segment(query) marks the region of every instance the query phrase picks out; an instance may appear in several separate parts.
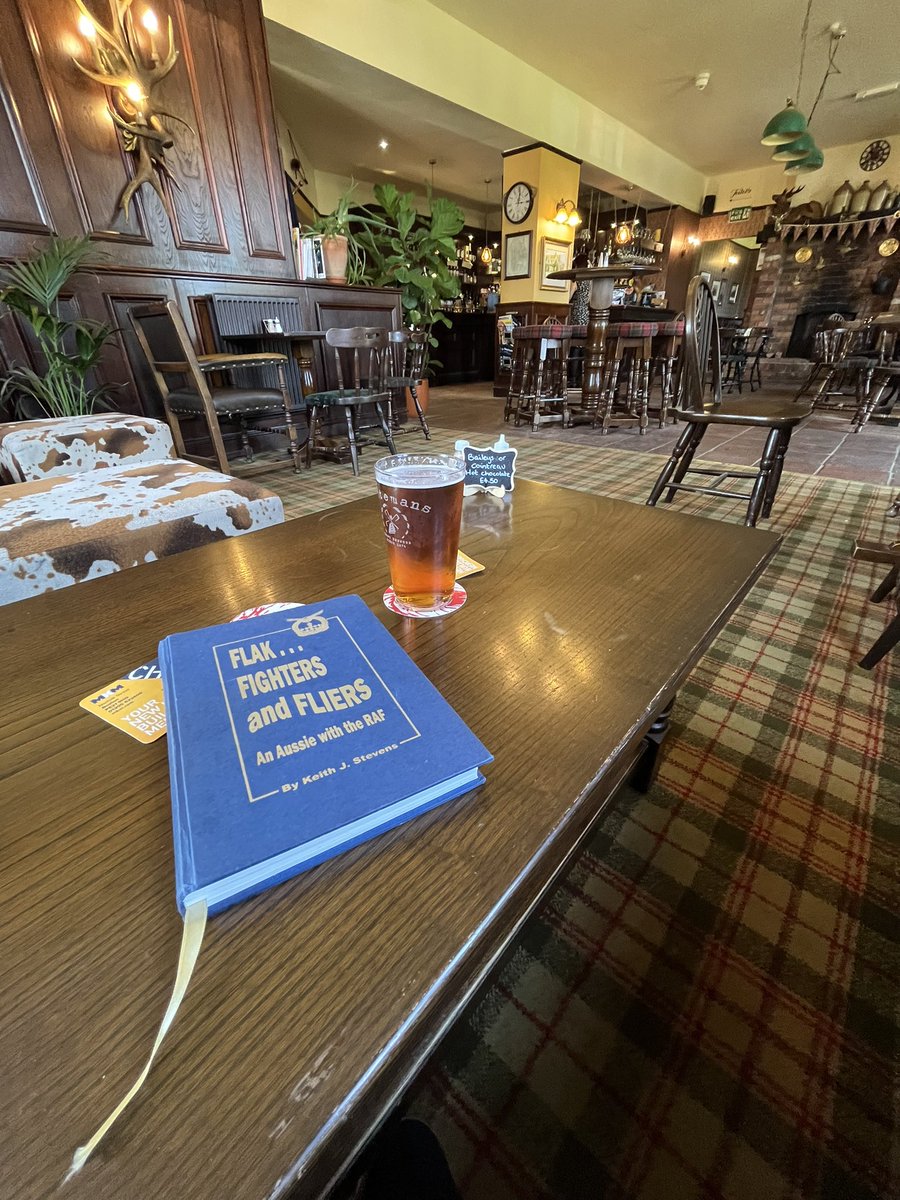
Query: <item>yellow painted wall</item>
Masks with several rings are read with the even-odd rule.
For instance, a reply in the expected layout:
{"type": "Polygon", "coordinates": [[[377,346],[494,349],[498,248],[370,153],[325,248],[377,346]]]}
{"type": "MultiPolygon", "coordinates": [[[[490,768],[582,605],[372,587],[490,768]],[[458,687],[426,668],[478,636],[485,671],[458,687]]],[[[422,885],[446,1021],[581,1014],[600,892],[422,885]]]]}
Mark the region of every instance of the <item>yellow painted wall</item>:
{"type": "MultiPolygon", "coordinates": [[[[525,140],[540,140],[623,178],[641,189],[698,212],[706,183],[703,175],[559,83],[425,0],[344,0],[338,12],[329,4],[299,3],[295,0],[262,0],[265,16],[354,58],[521,133],[525,140]]],[[[578,36],[566,26],[564,11],[557,22],[548,8],[548,36],[578,36]]]]}
{"type": "Polygon", "coordinates": [[[516,225],[509,223],[504,212],[502,223],[503,247],[506,247],[506,235],[530,231],[532,235],[531,256],[531,275],[528,279],[501,280],[500,303],[520,304],[533,301],[567,304],[569,296],[569,285],[563,290],[541,288],[543,239],[547,238],[572,244],[577,229],[552,221],[559,199],[577,199],[581,166],[544,147],[538,147],[519,154],[504,157],[503,196],[513,184],[522,180],[532,186],[536,193],[532,209],[526,221],[516,225]]]}
{"type": "Polygon", "coordinates": [[[882,169],[865,173],[859,166],[860,154],[872,139],[846,145],[824,149],[824,165],[820,171],[799,175],[784,175],[783,164],[772,162],[769,147],[759,146],[761,163],[757,167],[708,179],[707,194],[716,194],[716,212],[743,205],[763,206],[771,202],[771,197],[785,188],[803,185],[804,191],[798,195],[795,203],[816,199],[826,205],[838,187],[848,178],[855,188],[867,179],[874,188],[885,178],[900,185],[900,134],[882,134],[892,145],[892,153],[882,169]],[[750,199],[731,198],[733,190],[750,188],[750,199]]]}

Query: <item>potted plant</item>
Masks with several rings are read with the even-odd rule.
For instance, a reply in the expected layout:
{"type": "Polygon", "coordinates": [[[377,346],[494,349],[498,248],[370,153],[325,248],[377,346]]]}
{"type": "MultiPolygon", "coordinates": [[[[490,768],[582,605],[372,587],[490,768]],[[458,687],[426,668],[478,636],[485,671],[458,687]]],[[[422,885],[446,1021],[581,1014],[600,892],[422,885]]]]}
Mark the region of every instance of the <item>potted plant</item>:
{"type": "Polygon", "coordinates": [[[85,262],[94,248],[88,237],[54,238],[31,259],[15,263],[0,274],[0,300],[29,324],[46,363],[43,375],[26,365],[12,363],[0,387],[0,402],[14,395],[17,415],[21,417],[63,417],[89,414],[99,407],[108,407],[106,398],[116,385],[89,386],[88,380],[114,330],[109,325],[83,319],[67,320],[60,313],[59,296],[71,277],[85,262]]]}
{"type": "Polygon", "coordinates": [[[327,283],[340,284],[363,282],[365,273],[365,260],[353,227],[366,227],[372,218],[358,212],[350,211],[354,206],[355,183],[351,183],[350,187],[340,196],[332,213],[318,216],[310,225],[304,227],[304,232],[321,236],[327,283]]]}
{"type": "MultiPolygon", "coordinates": [[[[464,213],[452,200],[428,194],[428,213],[418,213],[413,192],[401,193],[392,183],[374,187],[375,201],[383,211],[379,215],[366,210],[370,219],[357,236],[366,258],[366,280],[376,286],[399,285],[401,289],[404,323],[411,329],[425,331],[431,350],[439,345],[432,329],[438,322],[450,328],[451,322],[441,308],[442,301],[455,299],[459,294],[458,278],[450,272],[449,261],[456,261],[456,237],[464,225],[464,213]]],[[[424,409],[427,404],[427,377],[439,363],[429,355],[424,384],[418,395],[424,409]]]]}

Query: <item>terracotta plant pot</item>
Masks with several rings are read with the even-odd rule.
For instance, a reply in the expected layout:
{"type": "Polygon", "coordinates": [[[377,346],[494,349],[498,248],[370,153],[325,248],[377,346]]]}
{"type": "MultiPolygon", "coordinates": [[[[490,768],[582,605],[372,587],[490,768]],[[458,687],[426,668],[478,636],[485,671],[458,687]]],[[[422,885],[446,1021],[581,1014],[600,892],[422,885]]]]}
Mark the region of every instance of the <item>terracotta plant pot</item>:
{"type": "Polygon", "coordinates": [[[326,275],[326,282],[333,284],[345,284],[347,275],[348,249],[348,240],[346,236],[339,235],[334,237],[322,237],[322,246],[326,275]]]}
{"type": "MultiPolygon", "coordinates": [[[[423,413],[427,413],[429,401],[429,381],[427,378],[419,381],[416,390],[418,399],[423,413]]],[[[419,419],[413,402],[410,390],[406,388],[406,405],[408,417],[414,420],[419,419]]]]}

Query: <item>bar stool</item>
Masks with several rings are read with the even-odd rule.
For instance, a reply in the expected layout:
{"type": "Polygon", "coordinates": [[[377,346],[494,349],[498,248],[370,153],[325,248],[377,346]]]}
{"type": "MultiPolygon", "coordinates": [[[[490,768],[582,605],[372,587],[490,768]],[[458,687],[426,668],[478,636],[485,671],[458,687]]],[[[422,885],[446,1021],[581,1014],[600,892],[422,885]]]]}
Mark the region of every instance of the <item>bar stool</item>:
{"type": "Polygon", "coordinates": [[[593,418],[592,427],[596,427],[599,417],[602,435],[609,432],[615,408],[630,419],[637,419],[641,436],[645,433],[649,422],[648,415],[650,372],[653,339],[658,335],[658,323],[626,321],[609,324],[606,335],[607,357],[607,378],[603,399],[593,418]],[[625,394],[621,401],[617,395],[623,363],[625,367],[625,394]]]}
{"type": "Polygon", "coordinates": [[[661,397],[659,411],[659,428],[664,427],[668,416],[669,407],[676,398],[676,376],[684,329],[684,314],[680,313],[675,319],[658,323],[657,336],[653,339],[650,372],[650,389],[658,374],[660,381],[661,397]]]}
{"type": "Polygon", "coordinates": [[[570,423],[567,370],[569,343],[572,336],[572,327],[550,323],[516,327],[513,331],[513,355],[509,389],[504,410],[504,421],[513,416],[516,427],[524,419],[530,420],[533,431],[538,431],[542,422],[560,419],[564,428],[570,423]]]}

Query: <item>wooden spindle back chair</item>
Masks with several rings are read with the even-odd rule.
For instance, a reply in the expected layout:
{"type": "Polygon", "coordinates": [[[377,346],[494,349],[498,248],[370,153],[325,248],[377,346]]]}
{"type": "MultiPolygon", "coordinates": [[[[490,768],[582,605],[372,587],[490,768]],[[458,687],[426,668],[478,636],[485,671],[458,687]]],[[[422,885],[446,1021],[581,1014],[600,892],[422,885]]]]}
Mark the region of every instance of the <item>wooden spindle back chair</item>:
{"type": "Polygon", "coordinates": [[[685,422],[685,428],[652,489],[647,504],[654,507],[665,491],[668,504],[679,490],[747,501],[746,525],[754,526],[759,518],[770,516],[792,431],[811,415],[811,406],[790,401],[722,397],[721,356],[717,315],[711,290],[703,277],[695,276],[688,287],[683,348],[682,387],[676,412],[678,419],[685,422]],[[691,468],[692,459],[708,427],[713,424],[765,429],[768,435],[758,469],[754,471],[735,471],[718,468],[691,468]],[[728,479],[753,479],[751,493],[729,490],[723,486],[728,479]],[[684,482],[688,474],[713,477],[707,485],[684,482]]]}
{"type": "Polygon", "coordinates": [[[374,406],[384,442],[392,453],[396,453],[388,416],[389,393],[385,385],[387,351],[389,344],[389,331],[382,327],[357,326],[348,328],[333,328],[326,331],[325,342],[332,355],[337,388],[312,393],[306,397],[309,426],[309,440],[307,444],[307,465],[311,464],[312,454],[324,451],[319,439],[319,417],[321,408],[336,408],[343,411],[347,429],[347,442],[354,474],[359,475],[358,447],[382,440],[360,435],[373,426],[362,426],[360,414],[366,404],[374,406]]]}

